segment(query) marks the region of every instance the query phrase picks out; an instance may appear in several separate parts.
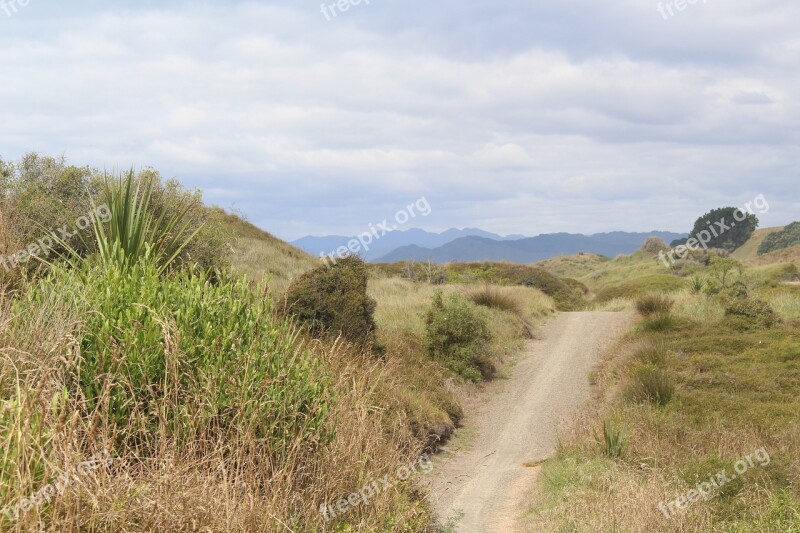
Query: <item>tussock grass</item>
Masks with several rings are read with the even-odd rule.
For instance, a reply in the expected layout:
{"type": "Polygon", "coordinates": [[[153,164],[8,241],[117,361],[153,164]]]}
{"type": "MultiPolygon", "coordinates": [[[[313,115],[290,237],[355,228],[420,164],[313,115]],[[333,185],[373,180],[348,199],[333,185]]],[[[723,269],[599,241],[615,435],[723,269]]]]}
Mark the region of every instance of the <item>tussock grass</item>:
{"type": "Polygon", "coordinates": [[[510,312],[516,314],[522,313],[523,304],[521,300],[513,291],[496,286],[488,285],[483,285],[468,292],[469,299],[476,304],[487,308],[510,312]]]}
{"type": "Polygon", "coordinates": [[[636,370],[634,374],[633,380],[628,389],[627,394],[628,398],[638,403],[649,402],[658,405],[663,406],[670,402],[675,392],[675,388],[669,376],[662,370],[650,364],[648,364],[636,370]]]}
{"type": "Polygon", "coordinates": [[[635,304],[636,309],[639,314],[645,317],[650,317],[654,315],[662,315],[670,313],[675,303],[673,299],[666,295],[661,293],[651,293],[639,297],[636,299],[635,304]]]}

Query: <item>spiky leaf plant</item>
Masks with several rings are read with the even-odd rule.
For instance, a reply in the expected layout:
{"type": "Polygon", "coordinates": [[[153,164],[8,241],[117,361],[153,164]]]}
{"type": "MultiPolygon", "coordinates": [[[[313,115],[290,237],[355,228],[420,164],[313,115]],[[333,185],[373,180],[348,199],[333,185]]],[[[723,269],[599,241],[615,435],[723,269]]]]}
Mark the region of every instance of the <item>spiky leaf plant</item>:
{"type": "Polygon", "coordinates": [[[93,227],[99,255],[103,262],[113,262],[125,268],[131,267],[146,257],[152,259],[158,266],[159,273],[169,268],[199,231],[200,227],[189,233],[191,222],[187,216],[190,205],[181,206],[173,212],[163,211],[157,219],[150,210],[153,187],[152,181],[136,178],[132,170],[127,176],[110,179],[106,176],[101,196],[111,213],[110,220],[107,225],[103,222],[100,212],[93,199],[93,227]]]}

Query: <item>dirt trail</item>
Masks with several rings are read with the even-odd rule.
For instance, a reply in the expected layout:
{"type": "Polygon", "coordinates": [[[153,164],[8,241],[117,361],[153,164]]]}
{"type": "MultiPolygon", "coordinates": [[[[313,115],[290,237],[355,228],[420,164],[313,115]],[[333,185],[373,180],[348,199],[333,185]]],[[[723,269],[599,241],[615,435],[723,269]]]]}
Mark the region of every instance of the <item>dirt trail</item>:
{"type": "Polygon", "coordinates": [[[537,469],[530,466],[551,456],[555,449],[558,428],[590,397],[589,373],[601,353],[626,331],[633,319],[628,313],[578,312],[561,314],[537,332],[538,340],[531,341],[506,382],[500,384],[498,393],[490,393],[484,404],[471,411],[465,421],[465,430],[476,434],[466,449],[443,454],[437,462],[430,488],[430,497],[442,522],[461,517],[455,523],[455,531],[469,533],[509,533],[520,530],[516,521],[525,513],[524,503],[534,481],[537,469]]]}

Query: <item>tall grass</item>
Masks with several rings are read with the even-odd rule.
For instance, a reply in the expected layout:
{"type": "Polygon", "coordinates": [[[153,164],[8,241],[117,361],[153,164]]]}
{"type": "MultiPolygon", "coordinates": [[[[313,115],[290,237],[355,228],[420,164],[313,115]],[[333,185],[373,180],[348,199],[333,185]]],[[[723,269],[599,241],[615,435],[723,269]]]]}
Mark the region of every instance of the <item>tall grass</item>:
{"type": "Polygon", "coordinates": [[[241,281],[209,282],[198,273],[160,279],[155,268],[140,264],[128,271],[131,279],[111,278],[101,263],[84,272],[55,272],[16,304],[0,296],[0,442],[2,446],[0,508],[23,501],[61,473],[107,448],[115,459],[112,466],[89,475],[47,504],[34,506],[0,526],[4,530],[113,530],[168,531],[184,530],[188,520],[207,531],[315,531],[351,527],[362,530],[387,530],[394,521],[418,532],[427,530],[430,516],[424,504],[413,499],[412,483],[376,496],[368,506],[357,508],[338,523],[324,524],[318,508],[360,489],[369,479],[391,474],[420,450],[422,443],[415,438],[403,415],[395,361],[364,366],[363,359],[342,345],[304,344],[291,325],[273,316],[263,296],[248,293],[241,281]]]}
{"type": "Polygon", "coordinates": [[[628,389],[627,393],[629,398],[636,402],[649,402],[658,405],[663,406],[670,402],[675,392],[675,387],[671,379],[665,371],[649,364],[637,369],[634,373],[634,378],[628,389]]]}

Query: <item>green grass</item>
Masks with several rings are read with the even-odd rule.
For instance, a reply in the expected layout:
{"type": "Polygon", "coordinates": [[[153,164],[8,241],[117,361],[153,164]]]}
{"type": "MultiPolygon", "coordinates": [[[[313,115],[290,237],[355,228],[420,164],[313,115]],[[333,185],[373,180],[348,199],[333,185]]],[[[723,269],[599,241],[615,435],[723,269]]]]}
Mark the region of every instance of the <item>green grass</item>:
{"type": "Polygon", "coordinates": [[[624,281],[617,284],[609,285],[598,291],[597,296],[598,301],[608,301],[617,298],[634,298],[645,293],[662,291],[665,292],[672,292],[677,291],[685,287],[687,282],[682,278],[669,274],[651,274],[624,281]]]}

